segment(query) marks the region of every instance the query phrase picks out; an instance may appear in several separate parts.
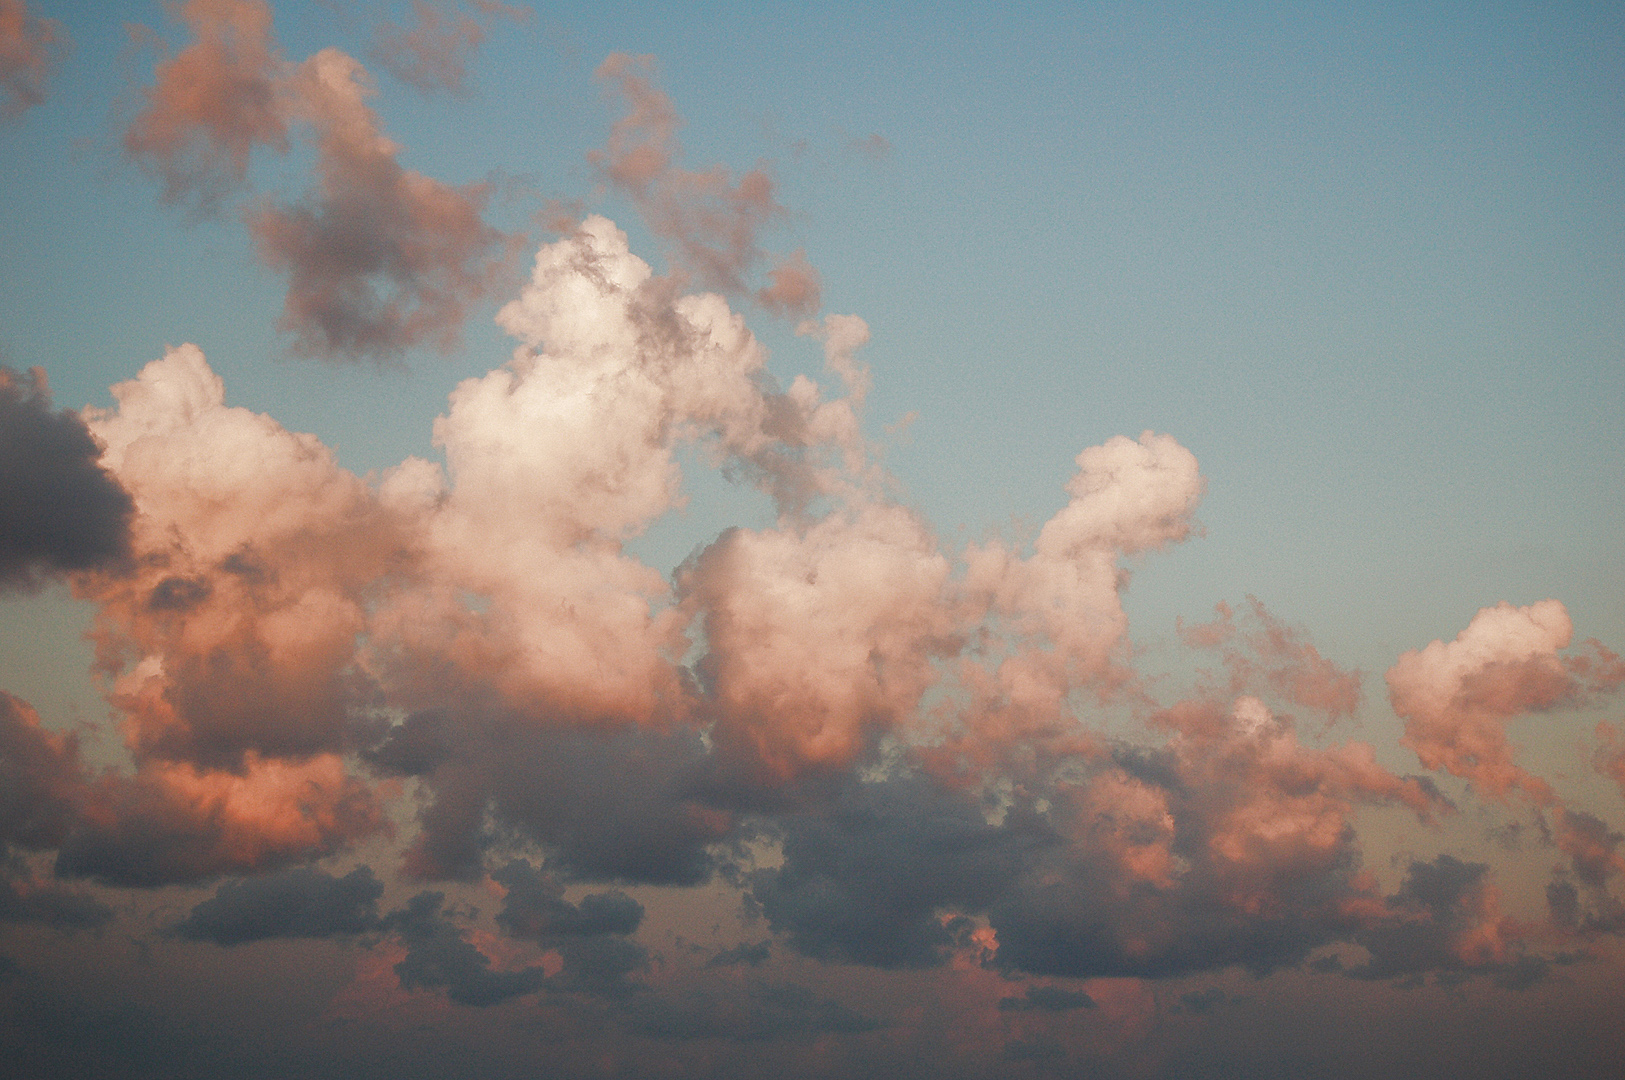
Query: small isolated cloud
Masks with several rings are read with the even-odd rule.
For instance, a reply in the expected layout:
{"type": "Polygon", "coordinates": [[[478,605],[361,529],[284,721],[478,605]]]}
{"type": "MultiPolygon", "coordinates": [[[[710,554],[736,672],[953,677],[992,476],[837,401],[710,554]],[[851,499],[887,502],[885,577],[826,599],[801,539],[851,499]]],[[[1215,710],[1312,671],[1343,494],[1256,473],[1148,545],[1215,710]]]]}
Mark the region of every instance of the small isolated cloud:
{"type": "Polygon", "coordinates": [[[767,940],[754,943],[743,942],[735,946],[720,950],[707,960],[705,967],[713,968],[736,967],[740,966],[759,967],[767,961],[771,954],[771,943],[767,940]]]}
{"type": "Polygon", "coordinates": [[[384,889],[369,867],[361,866],[340,878],[311,867],[299,867],[258,878],[221,883],[213,897],[198,904],[172,931],[179,937],[229,946],[276,938],[322,938],[363,933],[381,926],[376,904],[384,889]]]}
{"type": "Polygon", "coordinates": [[[851,137],[846,141],[848,150],[860,156],[874,160],[881,160],[889,156],[893,148],[890,141],[876,131],[864,137],[851,137]]]}
{"type": "Polygon", "coordinates": [[[133,507],[131,497],[100,464],[101,449],[80,416],[69,411],[53,412],[44,372],[37,368],[23,375],[0,365],[0,590],[29,586],[50,575],[114,565],[130,553],[129,530],[133,507]]]}
{"type": "Polygon", "coordinates": [[[413,0],[411,25],[403,27],[386,20],[377,28],[372,56],[387,72],[425,93],[443,91],[456,95],[467,93],[467,64],[486,38],[488,18],[502,17],[519,23],[530,20],[531,9],[483,0],[475,0],[473,7],[482,18],[471,15],[456,5],[413,0]]]}
{"type": "Polygon", "coordinates": [[[285,152],[288,146],[288,118],[283,83],[288,67],[272,37],[272,12],[264,0],[189,0],[176,11],[194,35],[194,42],[157,66],[155,85],[144,91],[145,104],[123,135],[125,151],[164,180],[164,201],[210,209],[245,183],[252,152],[258,145],[285,152]]]}
{"type": "Polygon", "coordinates": [[[1001,998],[997,1004],[1001,1012],[1063,1012],[1083,1008],[1094,1008],[1096,1003],[1088,994],[1080,991],[1070,991],[1056,986],[1035,986],[1027,988],[1023,995],[1001,998]]]}
{"type": "Polygon", "coordinates": [[[31,14],[26,0],[0,0],[0,120],[13,118],[44,101],[46,84],[66,41],[61,25],[54,20],[31,14]]]}

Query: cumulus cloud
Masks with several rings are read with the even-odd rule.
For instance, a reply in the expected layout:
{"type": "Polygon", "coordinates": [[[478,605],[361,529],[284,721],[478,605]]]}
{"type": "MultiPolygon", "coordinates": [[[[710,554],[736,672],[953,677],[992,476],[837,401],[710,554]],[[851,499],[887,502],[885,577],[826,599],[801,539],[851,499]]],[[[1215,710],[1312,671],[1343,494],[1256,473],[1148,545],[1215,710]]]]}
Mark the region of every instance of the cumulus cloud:
{"type": "Polygon", "coordinates": [[[1505,729],[1512,718],[1573,703],[1588,695],[1613,690],[1625,681],[1625,662],[1593,640],[1577,653],[1561,655],[1573,637],[1573,624],[1561,601],[1547,600],[1521,608],[1505,603],[1480,610],[1453,642],[1434,641],[1423,649],[1403,653],[1386,675],[1393,708],[1405,721],[1405,742],[1429,769],[1441,769],[1472,781],[1484,794],[1503,800],[1516,789],[1538,805],[1551,805],[1556,799],[1548,783],[1517,765],[1505,729]]]}
{"type": "Polygon", "coordinates": [[[1357,978],[1378,979],[1432,972],[1454,972],[1472,968],[1518,979],[1525,965],[1519,963],[1512,921],[1500,913],[1498,894],[1487,879],[1487,864],[1465,862],[1445,853],[1430,862],[1412,862],[1398,892],[1388,902],[1402,917],[1362,931],[1356,940],[1370,952],[1369,961],[1349,970],[1357,978]]]}
{"type": "MultiPolygon", "coordinates": [[[[478,1007],[532,995],[589,1000],[651,1038],[808,1037],[875,1026],[806,989],[762,982],[761,1008],[742,1017],[720,998],[678,1010],[644,996],[661,967],[638,936],[646,911],[622,886],[734,885],[775,940],[715,947],[700,978],[755,983],[773,955],[900,970],[952,966],[1000,983],[981,1005],[998,1022],[1026,1027],[1112,999],[1048,984],[1012,993],[1003,979],[1173,978],[1238,966],[1259,974],[1305,963],[1318,949],[1365,950],[1361,978],[1488,974],[1511,986],[1538,973],[1530,929],[1506,918],[1484,867],[1452,858],[1416,863],[1392,894],[1362,864],[1360,814],[1388,807],[1427,825],[1454,808],[1429,779],[1391,772],[1370,744],[1299,735],[1296,712],[1338,720],[1359,708],[1362,682],[1255,599],[1180,634],[1220,663],[1170,702],[1138,668],[1124,603],[1130,560],[1188,540],[1205,484],[1194,454],[1152,430],[1089,445],[1031,543],[992,537],[952,555],[896,491],[864,433],[869,326],[850,314],[800,320],[797,332],[822,347],[824,373],[778,384],[736,298],[797,318],[818,309],[818,278],[801,251],[773,266],[756,239],[782,213],[765,170],[691,172],[678,165],[677,115],[642,61],[616,55],[600,71],[631,107],[593,163],[673,249],[674,275],[658,276],[609,219],[590,215],[538,251],[529,278],[495,318],[517,343],[509,362],[457,385],[432,433],[444,463],[414,458],[366,479],[345,471],[319,440],[227,403],[224,386],[195,346],[175,348],[114,389],[115,408],[54,419],[32,388],[12,394],[23,413],[80,430],[72,458],[124,495],[119,563],[54,564],[97,609],[98,672],[121,723],[129,769],[92,775],[67,740],[15,705],[3,731],[24,774],[0,810],[17,898],[42,886],[31,861],[55,852],[57,875],[131,888],[235,876],[173,927],[178,936],[219,943],[376,933],[387,939],[398,984],[478,1007]],[[684,504],[687,461],[757,488],[772,517],[713,537],[669,576],[638,559],[630,542],[684,504]],[[339,878],[310,865],[387,830],[391,799],[404,820],[398,872],[502,895],[490,924],[438,891],[380,915],[381,882],[365,867],[339,878]],[[1098,722],[1103,706],[1147,723],[1133,739],[1098,722]]],[[[291,65],[276,50],[262,5],[194,2],[183,10],[199,41],[164,67],[137,126],[149,161],[175,163],[182,194],[242,182],[253,149],[312,134],[320,183],[303,203],[260,202],[250,215],[264,257],[291,276],[287,324],[310,353],[384,356],[452,332],[486,290],[502,238],[482,223],[483,191],[450,188],[402,168],[370,105],[366,70],[336,49],[291,65]],[[187,81],[267,88],[263,115],[248,91],[208,112],[178,90],[187,81]]],[[[1484,610],[1456,640],[1404,654],[1387,674],[1391,700],[1423,765],[1464,777],[1492,798],[1523,791],[1570,862],[1549,901],[1558,936],[1606,926],[1621,836],[1513,763],[1506,723],[1625,682],[1625,665],[1596,643],[1571,651],[1567,611],[1553,602],[1484,610]]],[[[421,62],[460,56],[473,39],[420,4],[421,62]]]]}
{"type": "MultiPolygon", "coordinates": [[[[701,286],[734,295],[751,295],[745,276],[767,257],[757,244],[757,233],[786,214],[775,198],[773,179],[761,164],[736,178],[722,165],[697,172],[677,165],[682,150],[675,134],[681,123],[670,98],[653,84],[653,58],[615,53],[596,70],[599,78],[612,85],[628,106],[628,113],[613,126],[607,145],[589,156],[606,181],[631,198],[652,232],[670,243],[675,266],[696,278],[701,286]]],[[[820,281],[802,251],[776,261],[769,269],[770,284],[757,290],[755,296],[769,311],[799,317],[812,314],[820,305],[820,281]]]]}
{"type": "Polygon", "coordinates": [[[44,372],[37,368],[23,375],[0,365],[0,590],[32,585],[46,575],[113,566],[129,554],[130,497],[99,463],[101,449],[81,418],[70,411],[53,412],[44,372]]]}
{"type": "Polygon", "coordinates": [[[136,379],[114,386],[115,409],[86,411],[92,433],[106,446],[102,462],[131,495],[135,508],[131,530],[134,572],[83,576],[78,591],[100,605],[95,632],[103,662],[113,674],[110,698],[125,713],[125,740],[141,758],[239,768],[247,755],[301,757],[347,749],[348,710],[365,696],[364,682],[353,669],[354,640],[365,626],[364,591],[399,562],[404,537],[371,488],[335,463],[332,453],[312,437],[289,432],[268,417],[225,405],[223,385],[195,346],[182,346],[146,366],[136,379]]]}
{"type": "MultiPolygon", "coordinates": [[[[445,466],[415,459],[366,480],[343,470],[320,442],[227,402],[221,382],[195,347],[173,349],[84,416],[100,464],[130,498],[128,566],[75,572],[75,589],[98,604],[97,642],[109,700],[121,714],[133,772],[90,776],[71,743],[21,719],[11,731],[39,784],[23,790],[12,845],[21,853],[57,851],[57,874],[132,887],[246,874],[194,909],[176,933],[218,942],[378,931],[400,941],[399,983],[476,1006],[544,992],[622,1002],[634,1027],[709,1030],[706,1016],[631,1009],[649,963],[639,902],[613,888],[566,900],[571,883],[697,885],[720,876],[742,888],[787,950],[819,960],[908,969],[971,961],[1008,976],[1169,978],[1240,965],[1259,973],[1302,963],[1326,945],[1362,946],[1373,958],[1355,974],[1484,973],[1513,985],[1540,963],[1480,872],[1430,863],[1389,896],[1362,867],[1356,817],[1365,806],[1396,806],[1425,823],[1453,809],[1429,780],[1391,773],[1367,744],[1303,742],[1290,710],[1340,717],[1357,707],[1360,681],[1258,603],[1182,631],[1188,645],[1217,652],[1224,670],[1170,705],[1152,703],[1129,648],[1123,559],[1188,539],[1204,484],[1193,455],[1167,435],[1114,438],[1082,452],[1060,508],[1028,547],[990,539],[949,558],[919,515],[896,503],[861,433],[867,325],[839,315],[802,328],[822,346],[835,397],[804,375],[782,391],[765,374],[765,351],[720,295],[683,293],[632,254],[613,223],[595,217],[539,252],[531,280],[497,317],[519,344],[509,364],[459,385],[434,430],[445,466]],[[483,882],[503,893],[497,948],[434,892],[381,916],[370,870],[336,878],[308,865],[384,829],[383,798],[397,780],[412,780],[420,801],[401,870],[423,879],[483,882]],[[682,446],[771,499],[774,524],[723,532],[668,579],[630,554],[626,542],[683,502],[682,446]],[[1093,701],[1138,709],[1150,723],[1139,742],[1110,738],[1090,722],[1093,701]],[[774,844],[781,860],[757,865],[751,844],[774,844]]],[[[1388,681],[1415,745],[1449,745],[1448,726],[1484,727],[1615,684],[1617,659],[1599,646],[1564,655],[1569,630],[1558,606],[1507,610],[1533,646],[1460,657],[1441,642],[1400,659],[1388,681]]],[[[1553,893],[1554,925],[1585,933],[1605,925],[1619,839],[1599,818],[1543,802],[1581,894],[1553,893]]],[[[991,1011],[1036,1014],[1086,1007],[1083,994],[1041,987],[991,1011]]],[[[712,978],[768,959],[755,947],[715,953],[712,978]]],[[[824,1023],[800,1006],[788,1029],[824,1023]]]]}

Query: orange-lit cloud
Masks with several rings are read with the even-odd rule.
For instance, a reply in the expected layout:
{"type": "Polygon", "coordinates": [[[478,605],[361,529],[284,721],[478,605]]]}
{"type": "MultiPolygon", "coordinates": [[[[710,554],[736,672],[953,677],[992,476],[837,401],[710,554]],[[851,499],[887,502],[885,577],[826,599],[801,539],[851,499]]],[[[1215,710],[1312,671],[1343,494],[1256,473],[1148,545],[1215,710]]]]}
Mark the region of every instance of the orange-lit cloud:
{"type": "Polygon", "coordinates": [[[66,44],[63,28],[57,21],[30,13],[26,0],[0,0],[0,120],[12,118],[44,102],[46,84],[61,50],[66,44]]]}

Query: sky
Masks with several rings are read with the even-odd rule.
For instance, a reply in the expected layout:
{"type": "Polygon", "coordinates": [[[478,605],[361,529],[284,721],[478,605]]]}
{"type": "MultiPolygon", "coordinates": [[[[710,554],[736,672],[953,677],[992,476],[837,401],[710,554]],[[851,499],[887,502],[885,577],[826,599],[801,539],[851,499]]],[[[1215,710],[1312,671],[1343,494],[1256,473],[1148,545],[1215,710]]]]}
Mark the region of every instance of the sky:
{"type": "Polygon", "coordinates": [[[0,1],[0,1048],[29,1077],[1265,1077],[1614,1075],[1625,1042],[1625,148],[1625,16],[1616,5],[826,5],[0,1]]]}

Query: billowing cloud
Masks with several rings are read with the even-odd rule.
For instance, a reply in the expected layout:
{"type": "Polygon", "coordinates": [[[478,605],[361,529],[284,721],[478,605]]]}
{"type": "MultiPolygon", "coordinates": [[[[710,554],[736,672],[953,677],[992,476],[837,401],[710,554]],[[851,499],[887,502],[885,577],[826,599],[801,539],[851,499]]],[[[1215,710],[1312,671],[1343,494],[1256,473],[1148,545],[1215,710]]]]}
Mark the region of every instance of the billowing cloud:
{"type": "Polygon", "coordinates": [[[1445,853],[1431,862],[1412,862],[1398,892],[1388,902],[1403,917],[1363,931],[1357,939],[1371,954],[1368,962],[1349,971],[1355,977],[1373,979],[1470,969],[1494,971],[1504,982],[1534,975],[1515,951],[1513,922],[1500,912],[1498,895],[1487,879],[1487,864],[1467,863],[1445,853]]]}
{"type": "Polygon", "coordinates": [[[43,576],[116,564],[129,553],[130,497],[99,463],[102,451],[80,417],[68,411],[53,412],[44,372],[36,368],[23,375],[0,365],[0,590],[29,586],[43,576]]]}
{"type": "Polygon", "coordinates": [[[102,462],[133,498],[133,574],[84,576],[79,592],[101,605],[96,632],[104,660],[116,673],[109,697],[125,712],[125,741],[142,757],[236,767],[250,754],[296,757],[345,750],[349,709],[365,700],[366,681],[353,665],[355,636],[365,628],[364,592],[402,561],[406,540],[373,490],[336,464],[330,451],[311,437],[288,432],[268,417],[225,405],[223,385],[194,346],[182,346],[146,366],[137,378],[113,388],[116,409],[87,411],[91,431],[106,447],[102,462]]]}
{"type": "Polygon", "coordinates": [[[61,25],[54,20],[30,13],[26,0],[0,0],[0,120],[12,118],[44,101],[46,84],[59,53],[66,41],[61,25]]]}
{"type": "Polygon", "coordinates": [[[1515,763],[1505,727],[1514,718],[1530,712],[1543,712],[1625,683],[1625,662],[1593,640],[1576,654],[1561,655],[1573,637],[1573,625],[1562,602],[1547,600],[1523,608],[1504,603],[1480,610],[1453,642],[1433,641],[1425,649],[1403,653],[1386,675],[1394,711],[1405,720],[1405,742],[1429,769],[1441,769],[1472,781],[1485,795],[1505,799],[1515,788],[1540,806],[1556,800],[1550,786],[1515,763]]]}

